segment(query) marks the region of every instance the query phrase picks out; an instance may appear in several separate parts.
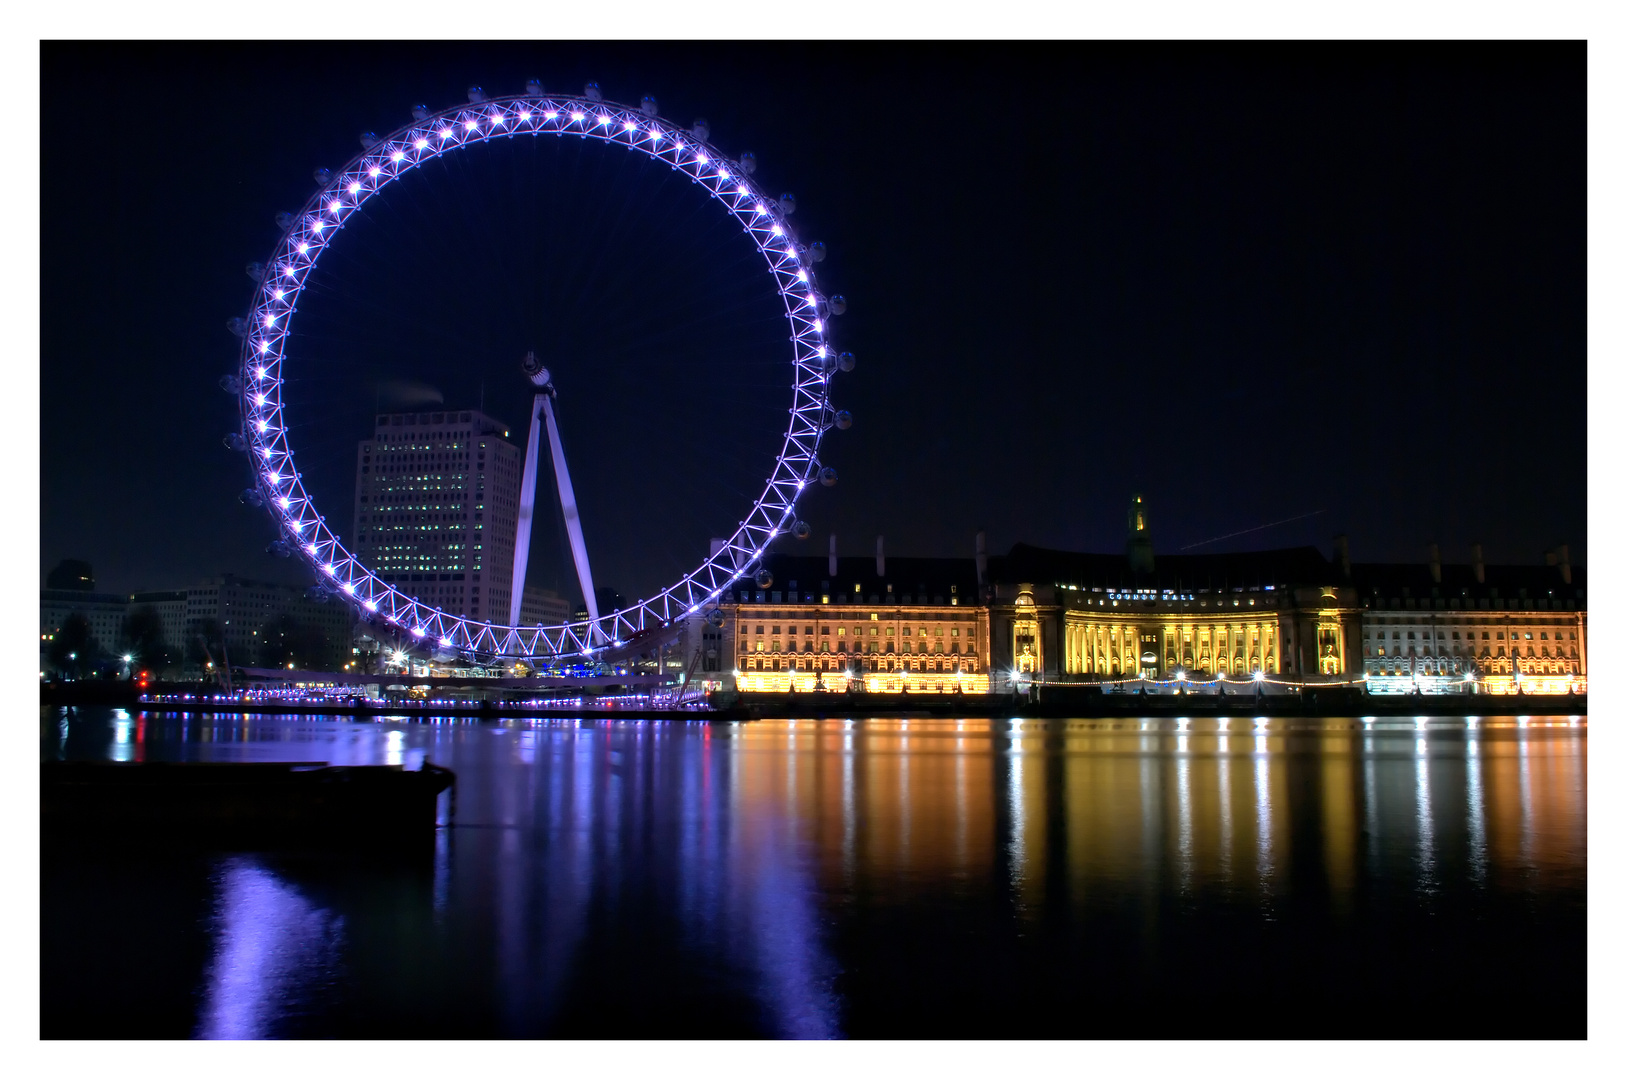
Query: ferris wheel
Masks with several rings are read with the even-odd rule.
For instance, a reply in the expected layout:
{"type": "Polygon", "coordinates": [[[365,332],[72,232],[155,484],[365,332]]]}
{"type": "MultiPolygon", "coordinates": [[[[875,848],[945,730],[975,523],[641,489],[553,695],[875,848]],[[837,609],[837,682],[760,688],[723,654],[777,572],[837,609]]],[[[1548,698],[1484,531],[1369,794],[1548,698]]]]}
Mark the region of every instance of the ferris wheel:
{"type": "MultiPolygon", "coordinates": [[[[603,657],[715,607],[725,589],[749,575],[760,589],[772,582],[760,564],[772,541],[786,533],[804,539],[812,530],[794,514],[797,500],[811,484],[834,485],[837,473],[818,458],[821,439],[831,428],[847,428],[852,415],[831,405],[833,375],[854,368],[853,354],[833,350],[829,319],[845,310],[845,300],[821,292],[812,266],[825,257],[822,243],[799,243],[786,221],[796,207],[790,194],[772,198],[752,179],[757,163],[750,152],[732,160],[713,146],[704,120],[684,129],[661,118],[653,96],[636,108],[607,101],[593,82],[579,95],[550,94],[534,79],[520,96],[492,97],[472,87],[466,104],[436,112],[416,105],[413,122],[385,136],[361,135],[362,152],[338,171],[316,170],[318,190],[299,213],[278,215],[282,234],[269,261],[246,268],[256,284],[249,319],[233,318],[227,325],[243,339],[239,372],[221,381],[238,399],[243,426],[226,443],[249,455],[256,481],[240,497],[269,511],[280,533],[271,549],[301,558],[313,569],[319,589],[352,605],[365,620],[397,629],[405,640],[447,654],[499,658],[603,657]],[[518,596],[523,587],[525,533],[516,552],[514,600],[507,623],[473,619],[410,596],[362,562],[329,527],[301,481],[283,395],[290,331],[301,295],[323,253],[365,202],[422,164],[487,141],[546,134],[619,145],[667,164],[705,192],[753,243],[782,303],[790,334],[785,367],[790,398],[785,432],[764,488],[728,538],[694,569],[653,595],[614,612],[597,612],[579,530],[571,535],[590,617],[558,625],[518,625],[518,596]]],[[[534,485],[538,426],[545,416],[558,472],[566,474],[548,400],[548,374],[528,355],[524,372],[538,388],[525,484],[534,485]]],[[[568,476],[559,487],[562,500],[569,497],[568,476]]]]}

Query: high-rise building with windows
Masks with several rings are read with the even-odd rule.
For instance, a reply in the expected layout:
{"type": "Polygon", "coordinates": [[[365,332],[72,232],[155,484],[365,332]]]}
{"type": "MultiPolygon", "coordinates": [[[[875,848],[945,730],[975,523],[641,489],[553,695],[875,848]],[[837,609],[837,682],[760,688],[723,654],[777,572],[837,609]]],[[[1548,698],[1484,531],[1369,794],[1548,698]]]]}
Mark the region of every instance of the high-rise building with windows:
{"type": "Polygon", "coordinates": [[[356,552],[361,561],[404,594],[447,613],[497,623],[507,622],[523,459],[522,450],[507,440],[511,432],[502,422],[473,409],[429,412],[378,414],[374,435],[358,444],[354,533],[356,552]]]}

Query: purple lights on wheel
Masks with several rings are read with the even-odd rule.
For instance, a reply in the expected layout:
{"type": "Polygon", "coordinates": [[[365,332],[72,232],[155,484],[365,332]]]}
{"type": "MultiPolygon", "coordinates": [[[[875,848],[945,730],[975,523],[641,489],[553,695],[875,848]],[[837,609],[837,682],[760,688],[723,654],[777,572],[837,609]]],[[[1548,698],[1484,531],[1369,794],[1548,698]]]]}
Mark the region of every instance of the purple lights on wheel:
{"type": "Polygon", "coordinates": [[[501,98],[432,113],[416,110],[413,123],[379,139],[326,180],[302,212],[292,216],[260,282],[243,347],[241,404],[247,441],[266,467],[256,480],[281,530],[317,574],[356,606],[442,648],[507,657],[574,656],[696,611],[754,568],[770,539],[791,529],[795,499],[812,480],[834,483],[834,470],[822,469],[817,450],[830,412],[827,331],[810,271],[790,236],[779,204],[697,135],[636,108],[601,100],[592,88],[583,98],[557,95],[501,98]],[[792,403],[782,445],[764,489],[727,541],[699,567],[653,597],[588,622],[540,627],[504,626],[445,613],[403,594],[359,563],[316,511],[303,488],[281,418],[284,352],[299,297],[311,270],[351,214],[380,191],[421,164],[469,145],[524,133],[566,135],[633,148],[682,172],[728,212],[757,247],[781,297],[791,330],[792,403]]]}

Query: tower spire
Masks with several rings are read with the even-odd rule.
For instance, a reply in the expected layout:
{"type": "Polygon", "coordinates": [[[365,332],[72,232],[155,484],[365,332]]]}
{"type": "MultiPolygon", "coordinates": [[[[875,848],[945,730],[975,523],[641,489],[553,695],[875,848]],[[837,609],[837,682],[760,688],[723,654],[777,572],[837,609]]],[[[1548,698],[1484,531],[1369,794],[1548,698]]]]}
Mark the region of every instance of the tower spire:
{"type": "Polygon", "coordinates": [[[1154,556],[1147,507],[1143,496],[1138,493],[1133,495],[1127,515],[1127,530],[1126,555],[1133,573],[1152,573],[1154,569],[1154,556]]]}

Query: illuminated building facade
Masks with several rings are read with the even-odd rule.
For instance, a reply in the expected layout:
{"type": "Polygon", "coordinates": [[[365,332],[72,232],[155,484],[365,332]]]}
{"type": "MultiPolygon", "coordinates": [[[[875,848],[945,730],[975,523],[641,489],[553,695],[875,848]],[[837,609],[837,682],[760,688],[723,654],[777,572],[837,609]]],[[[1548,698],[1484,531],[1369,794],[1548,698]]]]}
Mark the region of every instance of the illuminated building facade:
{"type": "Polygon", "coordinates": [[[1547,567],[1485,564],[1477,544],[1468,563],[1443,565],[1435,548],[1428,564],[1357,564],[1351,569],[1364,606],[1362,665],[1372,693],[1453,692],[1474,688],[1487,693],[1565,694],[1587,692],[1587,617],[1584,570],[1569,565],[1568,547],[1554,551],[1547,567]]]}
{"type": "Polygon", "coordinates": [[[1312,547],[1224,554],[1156,556],[1148,506],[1137,494],[1128,507],[1123,555],[1063,552],[1018,544],[1005,556],[990,560],[984,591],[993,630],[991,657],[997,690],[1029,680],[1051,682],[1189,681],[1198,684],[1280,677],[1297,682],[1347,682],[1360,675],[1360,604],[1346,574],[1312,547]]]}
{"type": "Polygon", "coordinates": [[[718,662],[720,686],[750,692],[820,692],[987,693],[989,689],[989,626],[987,609],[978,603],[975,565],[970,559],[884,558],[879,540],[876,558],[768,556],[763,563],[772,579],[761,589],[748,579],[723,595],[719,608],[724,623],[711,634],[695,634],[696,646],[719,655],[696,657],[698,669],[709,659],[718,662]]]}
{"type": "Polygon", "coordinates": [[[1019,544],[997,557],[969,559],[882,559],[835,559],[771,556],[765,562],[772,581],[764,588],[737,588],[722,599],[723,626],[690,634],[693,672],[719,670],[719,686],[766,692],[837,690],[1002,693],[1033,683],[1121,684],[1142,680],[1211,693],[1260,681],[1280,686],[1358,685],[1372,692],[1586,693],[1587,627],[1584,580],[1563,547],[1550,554],[1548,566],[1485,566],[1476,549],[1469,565],[1350,564],[1345,538],[1335,540],[1333,560],[1313,546],[1208,555],[1155,555],[1145,500],[1137,496],[1130,508],[1123,554],[1075,553],[1019,544]]]}
{"type": "Polygon", "coordinates": [[[1019,544],[1006,556],[990,560],[989,604],[996,689],[1003,689],[1022,678],[1061,682],[1186,679],[1194,683],[1247,680],[1260,676],[1312,682],[1349,682],[1360,670],[1360,608],[1355,591],[1321,553],[1311,547],[1220,555],[1157,557],[1151,569],[1133,570],[1132,556],[1147,557],[1144,535],[1127,556],[1053,551],[1019,544]]]}
{"type": "Polygon", "coordinates": [[[354,533],[356,554],[364,563],[409,596],[448,613],[503,623],[508,617],[523,452],[504,438],[509,434],[503,423],[474,410],[378,414],[374,436],[358,444],[354,533]]]}

